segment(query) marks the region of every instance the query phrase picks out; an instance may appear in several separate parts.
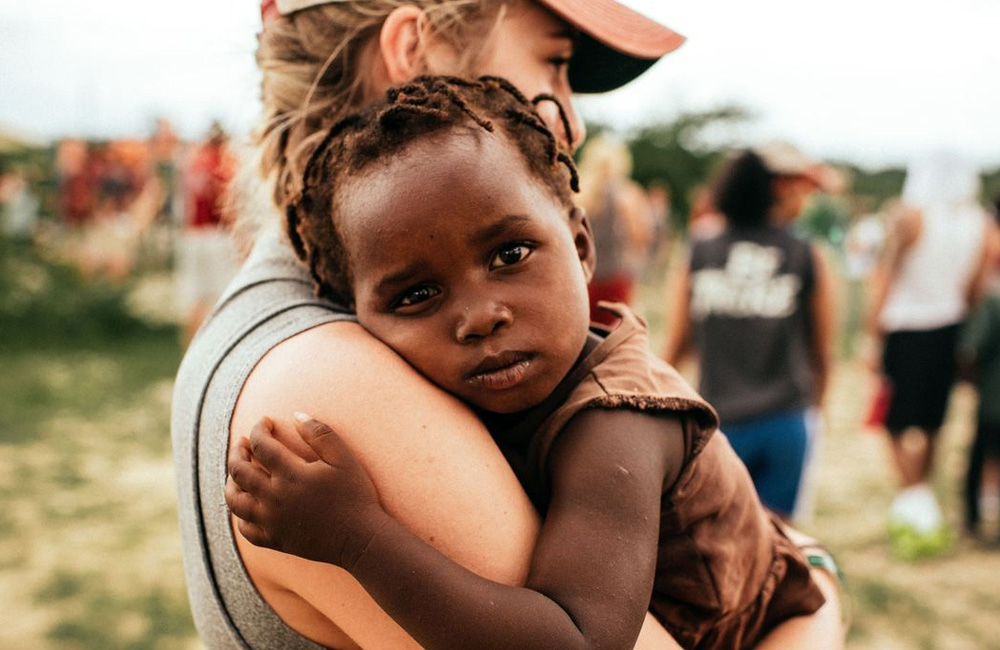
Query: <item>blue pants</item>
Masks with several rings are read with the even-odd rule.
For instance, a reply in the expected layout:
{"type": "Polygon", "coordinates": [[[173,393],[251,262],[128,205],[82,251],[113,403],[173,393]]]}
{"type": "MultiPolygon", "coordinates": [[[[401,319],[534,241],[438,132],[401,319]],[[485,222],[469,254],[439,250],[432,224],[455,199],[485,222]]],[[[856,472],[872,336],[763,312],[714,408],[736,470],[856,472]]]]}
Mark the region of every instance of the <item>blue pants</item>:
{"type": "Polygon", "coordinates": [[[810,438],[806,409],[798,409],[741,422],[726,424],[724,429],[732,447],[747,467],[760,498],[764,505],[783,517],[789,517],[795,512],[810,447],[810,438]]]}

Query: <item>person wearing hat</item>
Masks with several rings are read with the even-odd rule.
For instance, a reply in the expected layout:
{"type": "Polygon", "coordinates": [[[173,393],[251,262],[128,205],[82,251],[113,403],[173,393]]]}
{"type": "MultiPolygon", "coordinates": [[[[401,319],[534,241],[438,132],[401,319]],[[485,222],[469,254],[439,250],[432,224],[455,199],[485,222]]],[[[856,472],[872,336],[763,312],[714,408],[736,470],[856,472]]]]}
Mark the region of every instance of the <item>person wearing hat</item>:
{"type": "MultiPolygon", "coordinates": [[[[292,412],[307,412],[339,431],[369,470],[386,509],[423,539],[453,559],[492,580],[516,585],[524,580],[539,527],[538,515],[482,423],[455,399],[436,388],[356,324],[347,309],[313,296],[309,275],[276,225],[273,205],[301,190],[302,169],[329,126],[379,96],[385,89],[423,73],[507,76],[527,97],[537,97],[540,113],[570,148],[582,141],[585,132],[571,101],[570,92],[602,92],[626,84],[684,41],[683,37],[611,0],[352,0],[264,0],[257,60],[262,73],[263,117],[257,136],[257,163],[265,181],[240,176],[242,219],[263,223],[251,256],[189,348],[175,382],[172,428],[183,549],[190,602],[203,643],[213,649],[418,648],[345,572],[253,546],[235,532],[223,498],[228,449],[264,415],[274,416],[275,435],[307,456],[293,425],[292,412]],[[270,190],[269,200],[253,201],[261,188],[270,190]]],[[[840,632],[834,584],[827,579],[828,605],[813,616],[790,620],[772,633],[774,647],[836,647],[840,632]]],[[[649,616],[636,647],[677,647],[649,616]]]]}
{"type": "Polygon", "coordinates": [[[809,196],[823,184],[822,166],[785,142],[772,142],[736,155],[721,171],[714,185],[714,204],[726,219],[726,229],[714,237],[693,243],[689,263],[672,294],[664,356],[670,363],[678,360],[690,333],[699,352],[700,376],[699,392],[718,409],[722,428],[749,471],[763,503],[787,520],[796,513],[811,443],[811,410],[821,405],[831,366],[834,313],[832,274],[816,247],[792,234],[789,226],[801,213],[809,196]]]}

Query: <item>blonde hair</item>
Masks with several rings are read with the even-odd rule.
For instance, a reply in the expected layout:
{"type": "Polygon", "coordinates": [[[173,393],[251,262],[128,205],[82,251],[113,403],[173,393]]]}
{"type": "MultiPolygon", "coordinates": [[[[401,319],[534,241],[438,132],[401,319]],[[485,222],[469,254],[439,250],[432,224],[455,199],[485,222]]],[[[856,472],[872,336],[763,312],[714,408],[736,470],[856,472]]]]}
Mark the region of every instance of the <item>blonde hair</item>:
{"type": "Polygon", "coordinates": [[[246,203],[259,201],[260,184],[258,174],[246,174],[254,166],[267,181],[274,205],[281,206],[300,191],[302,174],[311,153],[331,125],[374,99],[375,92],[365,72],[377,51],[379,32],[386,18],[398,7],[416,6],[423,10],[430,31],[453,47],[460,56],[456,70],[447,71],[453,75],[472,76],[488,49],[481,45],[484,36],[499,24],[506,2],[491,0],[356,0],[351,2],[335,2],[306,9],[271,21],[259,36],[257,63],[263,74],[262,85],[263,116],[260,126],[253,138],[255,160],[245,167],[234,188],[237,214],[254,220],[254,213],[273,214],[273,210],[252,210],[246,203]]]}
{"type": "Polygon", "coordinates": [[[605,194],[611,185],[626,181],[631,177],[633,163],[632,156],[626,144],[614,135],[605,132],[597,135],[588,142],[581,154],[578,166],[581,180],[581,188],[580,203],[590,215],[596,215],[605,198],[605,194]]]}

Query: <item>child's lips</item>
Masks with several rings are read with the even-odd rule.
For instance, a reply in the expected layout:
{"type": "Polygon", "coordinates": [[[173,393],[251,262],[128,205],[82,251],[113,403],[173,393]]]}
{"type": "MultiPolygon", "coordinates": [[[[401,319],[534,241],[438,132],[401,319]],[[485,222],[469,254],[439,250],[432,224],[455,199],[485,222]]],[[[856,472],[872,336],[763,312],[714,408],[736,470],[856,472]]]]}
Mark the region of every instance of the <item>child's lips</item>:
{"type": "Polygon", "coordinates": [[[505,352],[498,355],[488,357],[469,373],[465,377],[465,381],[475,387],[493,390],[506,390],[518,384],[524,379],[535,356],[534,354],[523,352],[505,352]]]}

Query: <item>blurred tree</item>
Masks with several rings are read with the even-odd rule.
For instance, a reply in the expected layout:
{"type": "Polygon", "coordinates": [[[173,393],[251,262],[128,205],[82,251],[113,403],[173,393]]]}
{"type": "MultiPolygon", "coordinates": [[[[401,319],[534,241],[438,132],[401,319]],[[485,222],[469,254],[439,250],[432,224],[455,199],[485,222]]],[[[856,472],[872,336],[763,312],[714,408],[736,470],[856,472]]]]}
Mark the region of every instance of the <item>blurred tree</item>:
{"type": "Polygon", "coordinates": [[[835,163],[838,167],[847,170],[852,180],[851,193],[855,196],[863,199],[876,210],[888,199],[897,197],[900,195],[905,177],[905,169],[900,167],[887,168],[876,170],[870,170],[848,163],[835,163]]]}
{"type": "Polygon", "coordinates": [[[994,169],[985,173],[983,177],[983,185],[984,189],[982,198],[985,203],[994,204],[1000,195],[1000,166],[994,169]]]}
{"type": "Polygon", "coordinates": [[[672,217],[676,228],[684,230],[690,208],[691,191],[706,181],[722,156],[730,148],[730,144],[707,137],[710,130],[747,121],[751,118],[750,111],[738,106],[725,106],[710,111],[683,113],[671,121],[651,125],[637,130],[628,140],[634,159],[633,177],[645,187],[654,181],[658,181],[668,187],[671,195],[672,217]]]}
{"type": "MultiPolygon", "coordinates": [[[[876,170],[869,170],[846,163],[836,163],[839,167],[848,170],[852,178],[851,192],[853,196],[863,199],[877,211],[886,200],[900,196],[907,171],[902,167],[895,167],[876,170]]],[[[981,199],[984,204],[991,204],[1000,194],[1000,166],[991,170],[984,171],[982,176],[983,188],[981,199]]]]}

